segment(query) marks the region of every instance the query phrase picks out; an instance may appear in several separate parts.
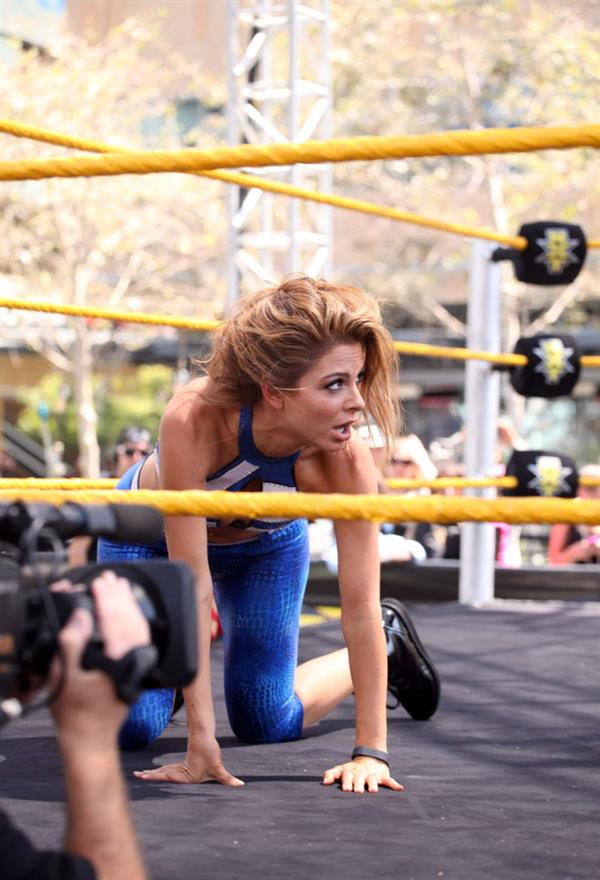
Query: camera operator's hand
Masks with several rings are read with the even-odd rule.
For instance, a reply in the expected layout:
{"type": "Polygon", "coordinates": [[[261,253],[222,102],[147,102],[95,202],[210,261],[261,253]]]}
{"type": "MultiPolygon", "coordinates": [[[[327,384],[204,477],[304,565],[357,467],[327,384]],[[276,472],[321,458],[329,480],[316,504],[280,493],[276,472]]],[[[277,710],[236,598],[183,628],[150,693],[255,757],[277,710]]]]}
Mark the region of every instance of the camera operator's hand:
{"type": "MultiPolygon", "coordinates": [[[[51,684],[55,686],[62,680],[62,686],[51,708],[57,724],[58,741],[64,766],[68,821],[65,849],[69,852],[87,858],[94,866],[98,880],[143,880],[146,876],[131,820],[121,769],[117,741],[118,732],[129,707],[118,699],[112,682],[103,672],[82,670],[80,663],[83,652],[92,634],[92,617],[87,610],[78,607],[60,632],[59,639],[62,661],[56,658],[51,673],[51,684]]],[[[150,643],[149,625],[137,606],[128,582],[111,572],[105,572],[94,580],[91,587],[99,629],[107,656],[116,661],[133,648],[150,643]]],[[[77,590],[66,580],[53,585],[56,590],[77,590]]]]}
{"type": "MultiPolygon", "coordinates": [[[[64,663],[62,686],[51,708],[58,727],[59,740],[65,737],[86,737],[88,748],[105,745],[112,746],[129,707],[117,699],[112,682],[103,672],[82,670],[80,663],[82,654],[92,634],[93,624],[91,614],[83,608],[75,609],[59,636],[61,659],[56,659],[51,674],[51,681],[56,682],[61,674],[60,663],[64,663]]],[[[109,658],[118,660],[134,647],[150,643],[150,633],[148,624],[134,599],[128,581],[107,570],[93,581],[91,587],[99,628],[104,644],[104,651],[109,658]]],[[[70,591],[74,589],[68,581],[62,580],[52,586],[54,591],[70,591]]]]}

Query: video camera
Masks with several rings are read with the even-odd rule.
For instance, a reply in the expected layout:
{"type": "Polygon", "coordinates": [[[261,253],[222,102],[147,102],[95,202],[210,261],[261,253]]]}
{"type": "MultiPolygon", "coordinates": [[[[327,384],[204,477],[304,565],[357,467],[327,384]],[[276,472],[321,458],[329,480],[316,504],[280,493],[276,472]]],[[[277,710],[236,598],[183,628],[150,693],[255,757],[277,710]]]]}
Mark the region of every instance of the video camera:
{"type": "Polygon", "coordinates": [[[132,703],[143,689],[186,686],[197,673],[197,636],[194,579],[191,569],[184,564],[158,560],[138,562],[95,564],[66,569],[66,541],[75,536],[104,537],[128,543],[153,544],[162,537],[162,515],[152,508],[136,505],[87,506],[71,503],[60,506],[16,502],[0,504],[0,723],[8,719],[3,707],[6,701],[46,681],[51,661],[58,649],[58,634],[76,607],[87,607],[94,619],[94,631],[82,657],[83,668],[104,670],[112,678],[117,694],[126,702],[132,703]],[[135,648],[117,662],[106,656],[96,622],[90,583],[106,569],[128,579],[134,596],[150,627],[151,645],[135,648]],[[49,586],[60,578],[66,578],[76,587],[74,592],[53,592],[49,586]]]}

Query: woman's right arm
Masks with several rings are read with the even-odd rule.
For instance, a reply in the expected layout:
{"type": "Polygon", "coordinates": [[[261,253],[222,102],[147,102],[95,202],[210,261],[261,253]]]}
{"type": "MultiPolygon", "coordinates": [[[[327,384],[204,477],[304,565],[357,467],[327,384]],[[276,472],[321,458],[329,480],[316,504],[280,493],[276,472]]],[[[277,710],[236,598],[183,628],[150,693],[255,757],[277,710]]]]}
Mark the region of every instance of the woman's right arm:
{"type": "MultiPolygon", "coordinates": [[[[224,784],[243,785],[242,781],[231,775],[222,764],[221,751],[215,736],[215,720],[211,684],[210,655],[211,635],[212,580],[208,562],[206,521],[203,517],[183,516],[165,516],[165,530],[170,561],[183,561],[193,569],[196,585],[199,656],[198,675],[184,691],[188,729],[188,746],[186,758],[182,763],[166,765],[158,769],[135,774],[145,780],[190,783],[215,779],[224,784]]],[[[206,468],[203,464],[202,448],[208,444],[214,445],[214,437],[204,443],[195,433],[184,406],[167,410],[161,424],[160,439],[160,488],[172,490],[205,489],[206,468]]]]}

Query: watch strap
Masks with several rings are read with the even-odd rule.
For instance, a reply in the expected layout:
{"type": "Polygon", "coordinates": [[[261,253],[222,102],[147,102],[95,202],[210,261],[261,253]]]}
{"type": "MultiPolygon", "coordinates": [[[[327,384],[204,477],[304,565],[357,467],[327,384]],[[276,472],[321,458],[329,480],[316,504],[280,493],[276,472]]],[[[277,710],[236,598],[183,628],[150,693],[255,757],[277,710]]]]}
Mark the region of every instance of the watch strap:
{"type": "Polygon", "coordinates": [[[376,759],[386,764],[390,768],[390,761],[388,753],[384,751],[364,746],[356,746],[352,753],[352,759],[359,757],[368,757],[376,759]]]}

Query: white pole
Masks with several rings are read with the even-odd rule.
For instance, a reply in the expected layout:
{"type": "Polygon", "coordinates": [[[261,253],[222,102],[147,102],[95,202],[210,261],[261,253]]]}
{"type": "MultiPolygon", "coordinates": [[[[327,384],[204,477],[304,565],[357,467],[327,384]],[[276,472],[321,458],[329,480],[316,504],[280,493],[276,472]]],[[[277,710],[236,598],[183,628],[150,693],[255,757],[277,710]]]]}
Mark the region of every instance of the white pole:
{"type": "MultiPolygon", "coordinates": [[[[465,406],[465,465],[467,477],[489,477],[494,467],[500,392],[500,375],[489,362],[467,361],[466,368],[465,406]]],[[[497,245],[477,240],[473,245],[470,278],[467,343],[468,348],[496,353],[500,351],[501,334],[500,317],[500,265],[491,261],[491,254],[497,245]]],[[[459,603],[475,606],[491,601],[494,597],[494,571],[496,539],[494,525],[487,523],[463,523],[461,527],[461,548],[459,590],[459,603]]],[[[467,489],[465,494],[480,497],[494,497],[495,489],[467,489]]]]}

